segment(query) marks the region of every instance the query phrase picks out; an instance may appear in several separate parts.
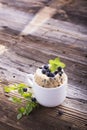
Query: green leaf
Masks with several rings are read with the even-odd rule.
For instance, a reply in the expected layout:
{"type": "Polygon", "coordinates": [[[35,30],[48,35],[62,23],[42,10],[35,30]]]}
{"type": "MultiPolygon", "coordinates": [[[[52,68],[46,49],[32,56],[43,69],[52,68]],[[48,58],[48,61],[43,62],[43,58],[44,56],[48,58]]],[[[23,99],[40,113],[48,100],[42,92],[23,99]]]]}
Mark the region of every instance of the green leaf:
{"type": "Polygon", "coordinates": [[[8,86],[5,86],[4,89],[4,91],[8,93],[12,91],[11,90],[8,86]]]}
{"type": "Polygon", "coordinates": [[[37,102],[32,102],[32,107],[34,108],[38,106],[37,102]]]}
{"type": "Polygon", "coordinates": [[[21,83],[16,86],[19,88],[27,88],[29,86],[25,85],[27,84],[21,83]]]}
{"type": "Polygon", "coordinates": [[[17,86],[13,85],[9,85],[11,86],[6,86],[4,87],[4,91],[9,93],[10,92],[17,89],[17,86]]]}
{"type": "Polygon", "coordinates": [[[55,58],[54,60],[49,60],[49,63],[51,72],[55,72],[53,71],[57,70],[58,67],[60,67],[64,68],[65,66],[66,65],[62,62],[61,62],[59,58],[55,58]]]}
{"type": "Polygon", "coordinates": [[[22,95],[24,93],[23,88],[18,88],[18,93],[22,95]]]}
{"type": "Polygon", "coordinates": [[[25,107],[20,107],[18,110],[18,112],[23,114],[24,116],[26,114],[26,110],[25,107]]]}
{"type": "Polygon", "coordinates": [[[18,91],[20,94],[23,93],[23,88],[27,88],[28,86],[26,84],[22,83],[18,84],[17,84],[6,86],[4,87],[4,91],[9,93],[10,92],[15,90],[19,90],[18,91]]]}
{"type": "Polygon", "coordinates": [[[17,116],[17,118],[18,120],[22,118],[22,113],[19,113],[17,116]]]}
{"type": "Polygon", "coordinates": [[[30,113],[33,109],[32,105],[30,104],[32,103],[28,103],[26,106],[26,115],[29,115],[30,113]]]}
{"type": "Polygon", "coordinates": [[[21,103],[22,99],[17,97],[10,97],[9,100],[15,103],[21,103]]]}
{"type": "Polygon", "coordinates": [[[23,113],[25,110],[25,108],[23,107],[21,107],[18,109],[19,113],[23,113]]]}
{"type": "Polygon", "coordinates": [[[31,98],[32,94],[33,93],[27,92],[29,93],[24,93],[21,95],[25,98],[31,98]]]}

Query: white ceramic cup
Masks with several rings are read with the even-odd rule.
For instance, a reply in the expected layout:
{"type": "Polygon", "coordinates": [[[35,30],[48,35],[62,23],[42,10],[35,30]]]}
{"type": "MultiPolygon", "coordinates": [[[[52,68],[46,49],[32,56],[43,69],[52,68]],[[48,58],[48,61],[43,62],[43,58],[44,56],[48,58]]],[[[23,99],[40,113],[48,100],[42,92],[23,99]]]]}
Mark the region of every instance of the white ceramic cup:
{"type": "Polygon", "coordinates": [[[67,78],[63,85],[53,88],[45,88],[41,86],[40,86],[36,83],[34,79],[34,75],[32,74],[28,74],[27,77],[28,83],[33,89],[35,96],[36,100],[37,98],[38,103],[44,106],[49,107],[54,107],[60,105],[65,100],[67,91],[67,78]]]}

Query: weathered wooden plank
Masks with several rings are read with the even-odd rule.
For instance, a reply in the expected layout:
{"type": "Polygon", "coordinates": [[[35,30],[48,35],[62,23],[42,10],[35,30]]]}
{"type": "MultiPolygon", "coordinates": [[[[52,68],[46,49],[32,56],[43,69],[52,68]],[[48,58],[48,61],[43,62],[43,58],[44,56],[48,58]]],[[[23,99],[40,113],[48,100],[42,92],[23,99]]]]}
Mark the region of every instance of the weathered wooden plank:
{"type": "Polygon", "coordinates": [[[76,1],[70,0],[67,1],[63,0],[58,1],[56,0],[55,2],[53,1],[45,0],[33,1],[35,0],[31,1],[32,0],[28,1],[27,0],[25,1],[17,1],[15,0],[14,2],[10,0],[0,0],[1,4],[6,5],[6,6],[14,8],[21,11],[27,12],[34,13],[34,14],[38,12],[39,10],[40,9],[47,5],[48,6],[50,6],[51,8],[51,6],[57,9],[57,13],[53,16],[53,18],[58,19],[65,21],[72,22],[78,25],[78,24],[87,25],[86,22],[87,24],[87,7],[86,9],[87,2],[85,0],[81,1],[83,0],[74,0],[76,1]]]}
{"type": "Polygon", "coordinates": [[[62,3],[62,7],[61,7],[53,18],[58,19],[62,19],[60,20],[71,22],[77,24],[87,25],[87,1],[85,0],[70,0],[67,2],[64,0],[62,0],[61,3],[62,3]],[[64,1],[66,4],[63,4],[64,1]]]}
{"type": "Polygon", "coordinates": [[[42,127],[42,129],[42,130],[47,129],[49,130],[52,129],[56,130],[56,128],[59,129],[57,128],[69,129],[70,126],[73,130],[76,129],[83,129],[85,130],[86,128],[86,116],[85,112],[84,114],[80,112],[80,113],[79,115],[79,111],[76,111],[72,109],[69,110],[68,108],[64,109],[62,106],[54,108],[55,109],[49,108],[47,108],[41,107],[29,116],[28,118],[26,117],[18,122],[17,123],[16,116],[17,115],[13,116],[15,111],[16,114],[16,110],[13,108],[15,108],[13,104],[12,104],[8,101],[7,100],[5,97],[1,96],[0,95],[1,105],[2,111],[0,112],[0,116],[2,112],[2,119],[1,117],[0,121],[6,122],[5,123],[10,125],[16,128],[22,129],[26,128],[26,130],[29,129],[29,125],[31,129],[36,128],[40,128],[42,127]],[[61,116],[58,115],[58,110],[62,110],[63,111],[63,115],[61,116]],[[46,113],[44,117],[44,120],[42,117],[44,112],[45,113],[46,113]],[[44,126],[44,122],[46,124],[45,127],[44,127],[41,126],[44,126]],[[5,110],[6,108],[7,112],[5,112],[5,110]],[[34,126],[31,124],[34,123],[34,126]],[[3,108],[4,103],[5,105],[3,108]],[[4,116],[4,111],[5,113],[5,114],[4,116]],[[64,123],[63,124],[63,125],[60,124],[64,123]],[[45,120],[46,122],[43,121],[45,120]]]}
{"type": "Polygon", "coordinates": [[[3,130],[20,130],[16,128],[14,128],[14,127],[9,125],[5,123],[0,121],[0,129],[3,130]]]}
{"type": "Polygon", "coordinates": [[[20,10],[25,11],[29,11],[30,8],[31,12],[33,10],[34,12],[36,6],[36,9],[46,6],[48,6],[54,8],[61,8],[61,7],[70,3],[71,3],[71,0],[66,0],[68,1],[61,0],[63,1],[60,0],[56,1],[58,0],[52,1],[54,0],[36,0],[38,1],[32,0],[27,0],[23,1],[25,0],[17,1],[15,0],[14,2],[10,0],[0,0],[1,3],[8,6],[8,7],[12,7],[17,9],[20,10]]]}
{"type": "Polygon", "coordinates": [[[52,17],[52,16],[56,11],[56,9],[48,7],[45,7],[41,9],[35,16],[25,27],[22,31],[20,35],[26,35],[31,34],[37,30],[43,23],[52,17]]]}
{"type": "Polygon", "coordinates": [[[1,4],[6,5],[4,6],[12,7],[13,8],[24,12],[37,13],[40,8],[44,6],[44,4],[48,3],[48,1],[44,0],[40,0],[34,1],[36,0],[31,1],[33,0],[28,0],[24,1],[24,0],[19,1],[15,0],[16,1],[6,0],[0,0],[1,4]]]}
{"type": "MultiPolygon", "coordinates": [[[[87,29],[84,27],[77,25],[66,22],[64,22],[57,20],[51,19],[44,24],[42,24],[40,28],[41,29],[40,31],[38,27],[38,30],[34,33],[37,35],[39,34],[37,33],[41,34],[38,32],[45,30],[44,35],[42,36],[47,37],[53,39],[59,40],[57,39],[62,39],[63,43],[65,41],[66,43],[66,38],[68,39],[68,38],[70,39],[71,37],[71,42],[73,37],[76,40],[83,40],[84,43],[86,39],[87,40],[86,36],[87,32],[87,29]],[[66,37],[64,38],[64,35],[66,37]]],[[[16,9],[6,7],[2,5],[0,13],[1,21],[1,25],[0,25],[3,31],[3,26],[4,27],[11,28],[11,29],[19,31],[19,32],[23,30],[23,29],[30,20],[32,20],[34,15],[32,16],[31,14],[20,11],[14,10],[16,9]]],[[[35,26],[35,22],[34,25],[32,26],[35,26]]],[[[7,28],[4,28],[5,29],[7,28]]]]}
{"type": "Polygon", "coordinates": [[[22,11],[16,10],[10,7],[10,8],[4,5],[4,7],[1,3],[0,10],[0,28],[5,27],[3,28],[8,27],[9,27],[15,30],[19,30],[18,31],[22,30],[25,26],[32,18],[33,14],[31,13],[32,14],[28,15],[29,14],[22,11]]]}
{"type": "MultiPolygon", "coordinates": [[[[58,52],[60,56],[62,53],[62,57],[63,56],[67,55],[68,58],[70,58],[70,60],[75,60],[77,57],[73,55],[76,55],[74,54],[78,55],[78,63],[79,62],[83,64],[87,62],[87,57],[86,59],[87,54],[86,47],[86,40],[85,43],[83,41],[79,40],[77,45],[77,47],[75,43],[77,42],[77,41],[74,43],[70,44],[72,43],[68,42],[66,43],[65,41],[63,42],[59,40],[58,42],[57,40],[55,41],[55,38],[53,38],[54,40],[51,41],[52,37],[51,39],[51,35],[50,37],[48,40],[42,37],[43,38],[39,37],[31,36],[23,38],[24,37],[12,36],[11,31],[10,34],[0,33],[1,37],[1,41],[2,43],[7,45],[9,46],[13,46],[13,45],[15,46],[17,44],[21,45],[24,44],[23,46],[25,46],[26,43],[26,48],[30,46],[33,47],[36,45],[36,48],[39,49],[43,48],[43,49],[47,51],[48,50],[50,50],[50,52],[55,54],[56,53],[58,52]],[[8,37],[8,39],[4,39],[4,35],[6,37],[8,37]],[[10,42],[9,44],[4,42],[10,42]],[[11,39],[14,38],[14,40],[11,39]],[[47,44],[46,45],[46,46],[43,45],[47,44]],[[37,45],[35,44],[38,43],[37,45]],[[49,40],[49,42],[47,41],[49,40]]],[[[67,38],[68,40],[68,37],[67,38]]]]}

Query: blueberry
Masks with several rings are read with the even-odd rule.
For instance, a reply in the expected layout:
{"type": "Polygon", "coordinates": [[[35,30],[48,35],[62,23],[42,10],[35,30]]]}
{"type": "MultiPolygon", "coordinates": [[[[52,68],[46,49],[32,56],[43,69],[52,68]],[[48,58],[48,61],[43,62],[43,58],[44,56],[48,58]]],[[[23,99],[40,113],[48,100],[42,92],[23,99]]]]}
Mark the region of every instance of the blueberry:
{"type": "Polygon", "coordinates": [[[42,73],[45,74],[46,74],[46,69],[42,69],[42,73]]]}
{"type": "Polygon", "coordinates": [[[55,71],[54,73],[55,75],[58,74],[58,71],[55,71]]]}
{"type": "Polygon", "coordinates": [[[27,92],[27,88],[23,88],[23,91],[26,92],[27,92]]]}
{"type": "Polygon", "coordinates": [[[54,73],[48,72],[45,74],[49,77],[54,77],[56,75],[52,74],[54,73]]]}
{"type": "Polygon", "coordinates": [[[34,97],[33,96],[31,100],[33,101],[31,102],[36,102],[36,98],[34,97]]]}
{"type": "Polygon", "coordinates": [[[50,72],[50,70],[48,69],[45,71],[50,72]]]}
{"type": "Polygon", "coordinates": [[[58,71],[61,71],[62,69],[62,67],[58,67],[58,71]]]}
{"type": "Polygon", "coordinates": [[[49,69],[49,66],[48,65],[44,65],[44,69],[49,69]]]}
{"type": "Polygon", "coordinates": [[[49,78],[50,76],[50,72],[46,72],[46,74],[49,78]]]}
{"type": "Polygon", "coordinates": [[[50,73],[50,77],[54,77],[55,75],[52,73],[50,73]]]}

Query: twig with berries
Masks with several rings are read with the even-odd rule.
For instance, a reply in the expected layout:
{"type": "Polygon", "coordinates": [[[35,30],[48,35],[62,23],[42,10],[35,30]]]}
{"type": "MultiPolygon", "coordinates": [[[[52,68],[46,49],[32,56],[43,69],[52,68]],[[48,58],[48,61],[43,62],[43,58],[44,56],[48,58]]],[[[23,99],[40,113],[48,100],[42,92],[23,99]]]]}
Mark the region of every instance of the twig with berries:
{"type": "Polygon", "coordinates": [[[38,104],[35,97],[34,98],[32,94],[29,90],[29,86],[25,85],[27,84],[21,83],[20,84],[16,84],[7,86],[4,87],[4,92],[6,93],[10,93],[12,91],[16,91],[20,94],[20,98],[15,96],[16,97],[9,97],[9,100],[15,103],[21,103],[22,105],[24,98],[26,101],[26,102],[25,106],[20,106],[22,107],[18,108],[18,113],[17,118],[18,120],[22,118],[23,116],[28,115],[38,106],[38,104]]]}

